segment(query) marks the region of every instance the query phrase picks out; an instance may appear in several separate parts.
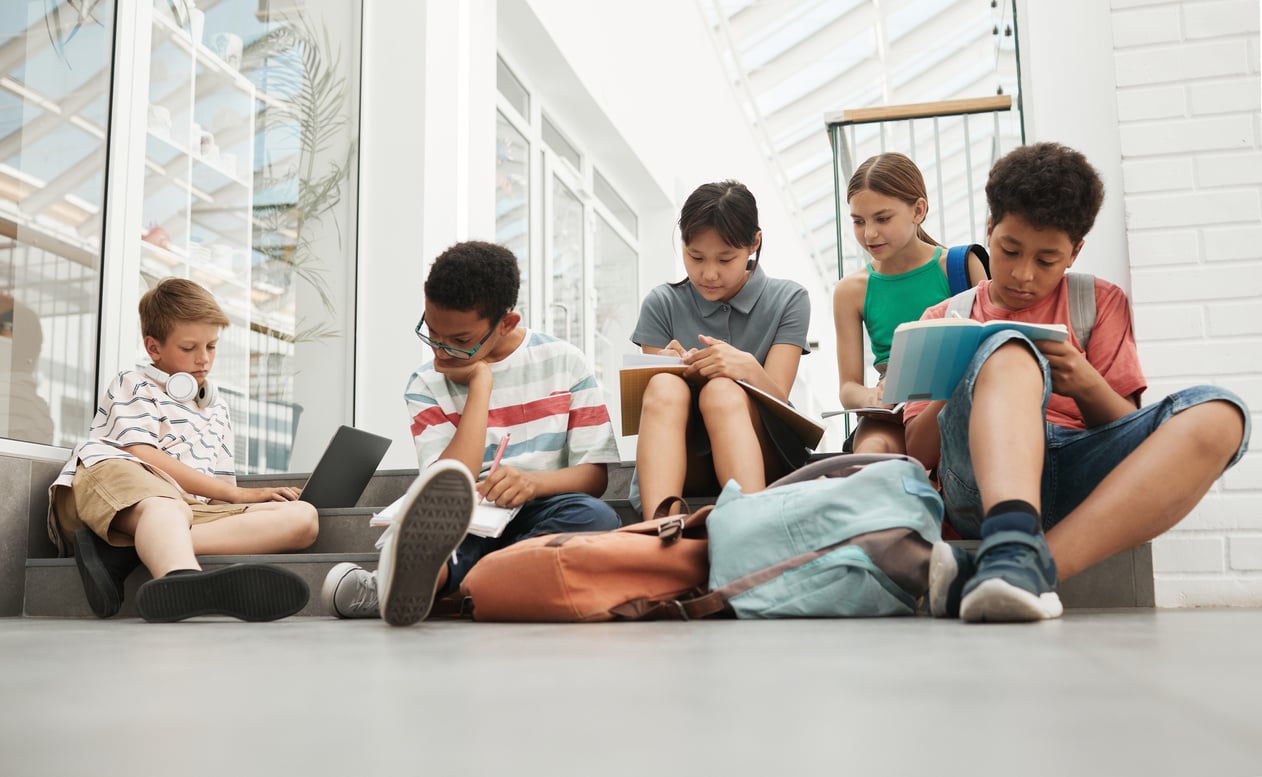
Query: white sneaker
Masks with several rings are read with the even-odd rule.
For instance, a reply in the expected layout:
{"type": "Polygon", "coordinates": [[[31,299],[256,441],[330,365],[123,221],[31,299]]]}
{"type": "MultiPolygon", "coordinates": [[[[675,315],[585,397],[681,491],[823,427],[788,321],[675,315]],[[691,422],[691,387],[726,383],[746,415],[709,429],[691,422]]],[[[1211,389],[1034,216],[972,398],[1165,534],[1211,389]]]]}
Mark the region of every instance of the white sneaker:
{"type": "Polygon", "coordinates": [[[417,623],[428,615],[437,592],[439,577],[447,561],[466,535],[471,521],[476,495],[473,476],[461,462],[443,458],[421,473],[409,488],[391,534],[382,549],[378,569],[381,617],[391,625],[402,626],[417,623]]]}
{"type": "Polygon", "coordinates": [[[321,590],[321,599],[326,611],[338,618],[377,618],[380,612],[377,590],[377,574],[349,562],[343,562],[334,566],[326,577],[321,590]]]}

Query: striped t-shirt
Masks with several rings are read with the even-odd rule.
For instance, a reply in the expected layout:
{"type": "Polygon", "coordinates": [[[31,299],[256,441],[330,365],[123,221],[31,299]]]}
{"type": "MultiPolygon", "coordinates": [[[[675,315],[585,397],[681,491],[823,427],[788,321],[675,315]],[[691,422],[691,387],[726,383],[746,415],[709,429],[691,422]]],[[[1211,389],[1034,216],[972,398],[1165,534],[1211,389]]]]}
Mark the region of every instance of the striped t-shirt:
{"type": "MultiPolygon", "coordinates": [[[[235,485],[234,442],[227,405],[222,396],[205,409],[179,402],[170,397],[161,386],[140,371],[126,371],[117,375],[106,390],[103,403],[97,409],[86,440],[76,447],[53,486],[70,486],[79,462],[89,467],[107,459],[122,458],[141,462],[125,449],[131,445],[145,444],[155,447],[189,467],[235,485]]],[[[171,482],[176,482],[163,472],[152,471],[171,482]]]]}
{"type": "MultiPolygon", "coordinates": [[[[528,471],[551,471],[582,464],[602,464],[620,461],[615,439],[601,390],[580,351],[571,344],[545,334],[525,330],[525,338],[515,351],[501,361],[489,363],[493,381],[489,405],[487,433],[479,479],[487,474],[499,443],[505,434],[512,435],[500,464],[528,471]]],[[[421,470],[435,462],[453,438],[468,398],[468,386],[456,383],[435,370],[431,360],[412,375],[404,393],[421,470]]]]}

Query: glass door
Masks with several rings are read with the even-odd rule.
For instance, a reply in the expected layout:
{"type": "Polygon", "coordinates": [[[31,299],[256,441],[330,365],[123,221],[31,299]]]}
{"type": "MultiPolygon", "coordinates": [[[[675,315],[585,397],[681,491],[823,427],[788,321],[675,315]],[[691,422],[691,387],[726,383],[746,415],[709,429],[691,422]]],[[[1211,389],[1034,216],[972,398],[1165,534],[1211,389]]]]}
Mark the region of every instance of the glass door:
{"type": "Polygon", "coordinates": [[[588,341],[590,330],[587,322],[588,308],[586,301],[585,210],[576,176],[545,151],[544,156],[545,190],[545,255],[547,259],[546,283],[546,329],[550,334],[570,342],[589,355],[593,351],[588,341]]]}

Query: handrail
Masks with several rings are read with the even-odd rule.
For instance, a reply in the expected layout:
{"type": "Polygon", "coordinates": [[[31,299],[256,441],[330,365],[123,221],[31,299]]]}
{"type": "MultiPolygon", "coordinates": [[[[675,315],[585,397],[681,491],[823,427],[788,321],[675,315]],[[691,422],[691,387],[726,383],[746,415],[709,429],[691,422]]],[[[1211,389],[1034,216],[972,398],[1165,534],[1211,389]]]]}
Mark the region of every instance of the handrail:
{"type": "Polygon", "coordinates": [[[971,98],[889,106],[879,106],[847,110],[825,115],[825,122],[827,126],[847,125],[887,121],[942,117],[947,116],[1004,111],[1012,109],[1012,97],[1008,95],[997,95],[979,98],[971,98]]]}

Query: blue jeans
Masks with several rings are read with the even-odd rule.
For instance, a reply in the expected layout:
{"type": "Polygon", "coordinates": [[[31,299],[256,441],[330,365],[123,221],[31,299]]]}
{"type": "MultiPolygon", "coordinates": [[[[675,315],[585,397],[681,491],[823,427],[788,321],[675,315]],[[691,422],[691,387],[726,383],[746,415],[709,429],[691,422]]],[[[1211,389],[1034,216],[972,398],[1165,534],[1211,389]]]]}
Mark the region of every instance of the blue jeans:
{"type": "Polygon", "coordinates": [[[612,507],[601,500],[584,493],[566,493],[537,499],[526,503],[505,528],[499,538],[487,538],[471,534],[467,535],[448,564],[449,575],[446,583],[439,592],[440,597],[454,593],[470,570],[483,556],[525,539],[539,535],[572,532],[604,531],[618,528],[620,521],[612,507]]]}
{"type": "MultiPolygon", "coordinates": [[[[1228,466],[1234,465],[1246,451],[1250,434],[1250,414],[1243,400],[1228,390],[1212,386],[1196,386],[1175,393],[1109,423],[1082,431],[1045,423],[1045,451],[1041,487],[1043,530],[1050,529],[1084,501],[1100,483],[1162,424],[1181,411],[1206,402],[1222,400],[1239,407],[1244,419],[1244,435],[1240,447],[1228,466]]],[[[1045,413],[1052,385],[1048,362],[1029,339],[1012,330],[997,333],[984,340],[940,415],[941,458],[939,476],[950,522],[963,538],[979,538],[984,515],[970,455],[968,432],[975,383],[982,365],[999,347],[1014,340],[1023,342],[1030,348],[1044,373],[1042,405],[1045,413]]]]}

